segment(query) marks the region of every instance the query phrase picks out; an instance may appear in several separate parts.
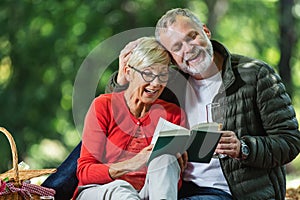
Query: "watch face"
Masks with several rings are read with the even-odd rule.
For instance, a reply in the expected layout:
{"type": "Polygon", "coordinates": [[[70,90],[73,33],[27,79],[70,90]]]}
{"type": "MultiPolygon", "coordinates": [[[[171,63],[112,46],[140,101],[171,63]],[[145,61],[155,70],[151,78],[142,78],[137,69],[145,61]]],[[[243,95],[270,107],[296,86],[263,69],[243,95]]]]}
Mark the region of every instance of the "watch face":
{"type": "Polygon", "coordinates": [[[244,145],[242,147],[242,153],[245,155],[249,155],[250,152],[248,146],[244,145]]]}
{"type": "Polygon", "coordinates": [[[250,149],[249,148],[243,140],[241,140],[241,147],[242,159],[246,159],[247,157],[250,153],[250,149]]]}

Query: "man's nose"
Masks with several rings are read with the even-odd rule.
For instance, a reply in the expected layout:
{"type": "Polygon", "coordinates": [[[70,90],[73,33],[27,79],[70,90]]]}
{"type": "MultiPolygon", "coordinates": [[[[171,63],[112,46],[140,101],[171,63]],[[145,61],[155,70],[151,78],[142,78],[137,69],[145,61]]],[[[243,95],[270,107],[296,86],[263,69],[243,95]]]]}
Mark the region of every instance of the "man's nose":
{"type": "Polygon", "coordinates": [[[191,43],[185,42],[183,44],[183,49],[184,53],[188,53],[192,52],[193,48],[193,45],[189,44],[191,43]]]}

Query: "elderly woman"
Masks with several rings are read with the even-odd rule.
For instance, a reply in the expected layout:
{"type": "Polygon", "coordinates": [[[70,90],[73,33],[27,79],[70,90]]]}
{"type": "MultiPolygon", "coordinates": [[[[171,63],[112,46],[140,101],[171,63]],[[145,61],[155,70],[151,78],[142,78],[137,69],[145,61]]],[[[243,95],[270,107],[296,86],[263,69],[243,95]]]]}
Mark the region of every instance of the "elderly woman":
{"type": "Polygon", "coordinates": [[[177,199],[178,184],[180,179],[180,168],[175,156],[165,155],[155,158],[147,167],[147,162],[151,152],[153,145],[150,144],[157,123],[160,117],[179,125],[185,126],[186,120],[184,112],[174,104],[158,99],[167,84],[170,59],[168,52],[159,45],[154,38],[149,37],[145,37],[140,39],[138,44],[131,53],[126,66],[124,70],[126,78],[129,82],[128,88],[123,92],[99,95],[92,103],[86,116],[83,134],[81,153],[78,163],[77,174],[79,181],[79,185],[78,190],[74,193],[74,198],[81,199],[95,200],[114,199],[118,200],[123,199],[177,199]]]}

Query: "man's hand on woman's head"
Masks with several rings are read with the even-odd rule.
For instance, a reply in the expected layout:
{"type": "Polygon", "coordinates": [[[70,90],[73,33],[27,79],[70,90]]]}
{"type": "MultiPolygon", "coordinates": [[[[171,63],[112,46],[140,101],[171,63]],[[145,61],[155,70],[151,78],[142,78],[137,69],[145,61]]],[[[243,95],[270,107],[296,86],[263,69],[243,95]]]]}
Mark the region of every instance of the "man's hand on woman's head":
{"type": "Polygon", "coordinates": [[[117,83],[120,85],[124,85],[128,83],[128,82],[125,77],[125,73],[124,69],[127,64],[133,49],[136,47],[140,40],[141,39],[138,39],[128,43],[121,51],[119,57],[119,67],[117,79],[117,83]]]}

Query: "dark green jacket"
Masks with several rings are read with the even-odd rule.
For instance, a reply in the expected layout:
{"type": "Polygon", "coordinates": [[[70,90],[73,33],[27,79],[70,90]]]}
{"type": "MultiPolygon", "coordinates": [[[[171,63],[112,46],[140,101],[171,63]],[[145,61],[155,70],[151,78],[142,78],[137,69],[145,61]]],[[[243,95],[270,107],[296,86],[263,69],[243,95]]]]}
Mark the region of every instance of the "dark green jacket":
{"type": "MultiPolygon", "coordinates": [[[[300,150],[300,134],[298,128],[298,123],[295,117],[295,112],[291,104],[291,100],[286,92],[285,87],[280,78],[269,65],[261,61],[239,55],[230,54],[228,50],[221,44],[215,41],[212,41],[214,49],[223,55],[225,59],[222,72],[223,82],[223,86],[215,97],[213,102],[218,102],[225,106],[224,119],[225,119],[223,129],[234,131],[238,138],[243,138],[250,149],[250,154],[246,160],[238,160],[227,157],[227,158],[220,159],[222,168],[234,199],[252,199],[256,200],[263,199],[274,199],[279,200],[285,198],[286,186],[286,174],[284,165],[292,161],[298,154],[300,150]]],[[[174,70],[172,70],[167,87],[161,96],[162,99],[176,103],[184,108],[184,101],[187,75],[174,70]]],[[[106,91],[111,91],[112,88],[116,86],[115,77],[113,75],[106,91]]],[[[115,87],[122,90],[126,87],[115,87]]]]}

